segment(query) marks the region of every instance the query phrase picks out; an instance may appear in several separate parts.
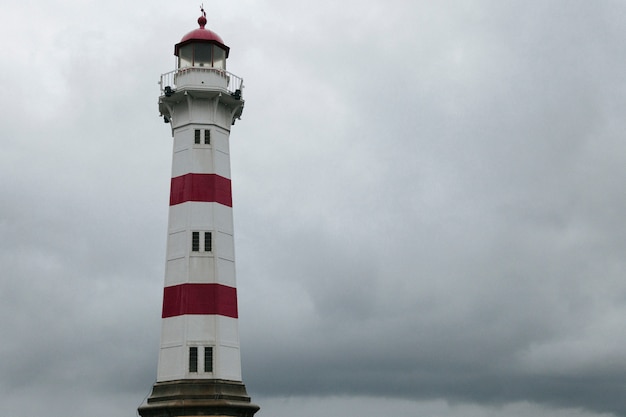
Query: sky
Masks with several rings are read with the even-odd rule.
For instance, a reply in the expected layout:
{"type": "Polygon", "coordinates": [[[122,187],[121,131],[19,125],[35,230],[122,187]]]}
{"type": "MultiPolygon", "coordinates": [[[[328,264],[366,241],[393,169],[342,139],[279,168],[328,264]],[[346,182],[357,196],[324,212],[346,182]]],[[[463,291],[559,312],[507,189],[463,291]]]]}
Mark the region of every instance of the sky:
{"type": "MultiPolygon", "coordinates": [[[[615,0],[415,0],[321,1],[302,3],[284,0],[205,1],[209,28],[218,33],[230,48],[228,70],[244,79],[245,111],[230,135],[243,380],[262,417],[312,416],[529,417],[626,417],[626,192],[626,2],[615,0]]],[[[133,416],[156,380],[172,147],[170,127],[158,117],[159,76],[174,69],[173,45],[196,26],[200,4],[188,1],[2,1],[0,73],[2,77],[0,172],[0,416],[133,416]]]]}

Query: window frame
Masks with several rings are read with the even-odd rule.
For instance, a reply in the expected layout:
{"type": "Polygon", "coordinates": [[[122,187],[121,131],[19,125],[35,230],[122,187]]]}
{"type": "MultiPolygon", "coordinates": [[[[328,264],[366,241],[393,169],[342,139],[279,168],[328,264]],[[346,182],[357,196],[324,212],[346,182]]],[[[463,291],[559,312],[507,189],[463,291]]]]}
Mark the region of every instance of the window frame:
{"type": "Polygon", "coordinates": [[[203,254],[213,254],[213,247],[214,243],[213,239],[214,235],[213,231],[201,230],[203,231],[195,230],[191,230],[191,251],[192,256],[197,256],[203,254]]]}
{"type": "Polygon", "coordinates": [[[192,231],[191,247],[191,251],[194,252],[200,252],[200,232],[198,231],[192,231]]]}
{"type": "Polygon", "coordinates": [[[196,346],[190,346],[189,349],[189,356],[188,367],[189,373],[198,373],[198,347],[196,346]]]}
{"type": "Polygon", "coordinates": [[[214,351],[213,346],[205,346],[204,349],[204,373],[212,373],[214,368],[214,351]]]}
{"type": "Polygon", "coordinates": [[[205,231],[204,234],[204,245],[203,252],[207,252],[211,253],[212,251],[213,240],[212,237],[212,232],[210,231],[205,231]],[[208,250],[207,248],[208,245],[208,250]]]}

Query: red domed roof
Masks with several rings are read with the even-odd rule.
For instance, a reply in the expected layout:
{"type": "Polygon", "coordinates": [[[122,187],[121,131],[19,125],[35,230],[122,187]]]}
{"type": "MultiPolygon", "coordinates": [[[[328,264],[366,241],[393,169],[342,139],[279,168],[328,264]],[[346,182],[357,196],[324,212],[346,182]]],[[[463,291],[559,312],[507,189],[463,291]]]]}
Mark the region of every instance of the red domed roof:
{"type": "Polygon", "coordinates": [[[188,33],[181,39],[180,43],[184,43],[192,40],[215,41],[221,44],[225,44],[224,43],[220,36],[214,32],[210,30],[203,28],[198,28],[188,33]]]}
{"type": "Polygon", "coordinates": [[[180,47],[186,44],[194,42],[203,43],[212,43],[217,45],[226,51],[226,57],[228,57],[229,51],[229,47],[225,45],[221,37],[217,34],[209,29],[204,29],[207,21],[203,11],[203,16],[198,17],[198,23],[200,27],[187,33],[175,47],[175,55],[178,56],[178,52],[180,47]]]}

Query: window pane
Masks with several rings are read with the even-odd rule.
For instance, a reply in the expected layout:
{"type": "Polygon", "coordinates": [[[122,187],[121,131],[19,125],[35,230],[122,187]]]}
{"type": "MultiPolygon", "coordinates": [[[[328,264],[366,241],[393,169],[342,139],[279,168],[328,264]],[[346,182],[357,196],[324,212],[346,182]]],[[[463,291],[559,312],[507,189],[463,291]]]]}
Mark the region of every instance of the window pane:
{"type": "Polygon", "coordinates": [[[195,47],[194,66],[198,66],[202,67],[206,66],[208,67],[212,66],[211,54],[212,44],[196,44],[195,47]]]}
{"type": "Polygon", "coordinates": [[[188,67],[192,66],[193,58],[193,45],[185,45],[179,48],[179,61],[178,66],[179,68],[188,67]]]}
{"type": "Polygon", "coordinates": [[[200,144],[200,138],[201,134],[199,129],[196,129],[194,133],[194,138],[195,144],[200,144]]]}
{"type": "Polygon", "coordinates": [[[217,46],[213,46],[213,51],[214,55],[213,60],[213,67],[221,69],[225,69],[225,50],[224,50],[217,46]]]}
{"type": "Polygon", "coordinates": [[[205,232],[205,251],[207,252],[211,252],[212,250],[212,236],[211,232],[205,232]]]}
{"type": "Polygon", "coordinates": [[[210,144],[210,130],[206,129],[204,132],[204,144],[210,144]]]}
{"type": "Polygon", "coordinates": [[[200,250],[199,245],[200,247],[200,236],[199,232],[192,232],[192,251],[194,251],[196,252],[200,250]]]}
{"type": "Polygon", "coordinates": [[[204,372],[213,372],[213,348],[211,347],[205,347],[204,350],[204,372]]]}
{"type": "Polygon", "coordinates": [[[190,347],[189,352],[189,372],[197,372],[198,370],[198,348],[196,347],[190,347]]]}

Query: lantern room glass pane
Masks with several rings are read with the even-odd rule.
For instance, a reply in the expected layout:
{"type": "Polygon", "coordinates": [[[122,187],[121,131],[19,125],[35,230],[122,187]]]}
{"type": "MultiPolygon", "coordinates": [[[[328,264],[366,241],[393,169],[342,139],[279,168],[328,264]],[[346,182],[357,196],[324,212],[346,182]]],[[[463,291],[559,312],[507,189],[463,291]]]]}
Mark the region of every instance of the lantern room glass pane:
{"type": "Polygon", "coordinates": [[[217,46],[213,46],[213,67],[221,69],[225,69],[225,50],[217,46]]]}
{"type": "Polygon", "coordinates": [[[211,55],[212,45],[210,44],[196,44],[195,47],[194,66],[205,67],[212,67],[212,59],[211,55]]]}
{"type": "Polygon", "coordinates": [[[178,67],[180,68],[189,67],[193,65],[193,45],[185,45],[179,48],[179,58],[178,67]]]}

